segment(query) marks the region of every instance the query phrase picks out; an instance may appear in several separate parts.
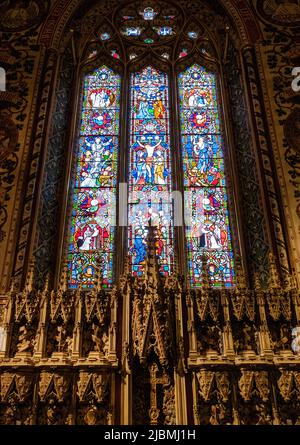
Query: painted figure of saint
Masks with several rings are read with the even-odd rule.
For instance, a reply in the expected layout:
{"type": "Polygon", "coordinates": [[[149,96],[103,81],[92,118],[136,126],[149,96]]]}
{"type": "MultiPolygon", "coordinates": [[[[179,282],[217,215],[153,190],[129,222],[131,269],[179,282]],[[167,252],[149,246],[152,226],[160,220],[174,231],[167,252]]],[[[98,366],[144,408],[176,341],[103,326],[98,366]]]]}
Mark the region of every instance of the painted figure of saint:
{"type": "Polygon", "coordinates": [[[164,105],[163,104],[162,98],[160,93],[158,93],[157,96],[157,98],[153,105],[154,111],[154,117],[157,119],[161,119],[164,117],[165,109],[164,105]]]}
{"type": "Polygon", "coordinates": [[[153,116],[150,109],[149,104],[142,95],[139,95],[137,99],[137,104],[135,108],[136,116],[137,119],[149,119],[153,117],[153,116]]]}
{"type": "Polygon", "coordinates": [[[145,260],[146,254],[146,242],[143,235],[143,230],[139,228],[136,232],[134,240],[134,244],[132,248],[132,252],[134,257],[133,262],[133,264],[140,264],[145,260]]]}
{"type": "Polygon", "coordinates": [[[116,97],[112,91],[101,88],[102,89],[96,90],[92,90],[89,94],[88,102],[92,108],[104,108],[111,107],[115,101],[116,97]]]}

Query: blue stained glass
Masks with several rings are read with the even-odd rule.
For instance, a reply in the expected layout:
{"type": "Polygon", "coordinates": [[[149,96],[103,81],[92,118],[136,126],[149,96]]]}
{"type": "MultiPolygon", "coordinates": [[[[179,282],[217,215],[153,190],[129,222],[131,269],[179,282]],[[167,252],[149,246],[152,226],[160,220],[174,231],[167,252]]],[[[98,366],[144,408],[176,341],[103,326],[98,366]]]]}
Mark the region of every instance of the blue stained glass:
{"type": "Polygon", "coordinates": [[[141,33],[142,29],[138,27],[129,27],[124,30],[121,32],[127,36],[139,36],[141,33]]]}
{"type": "Polygon", "coordinates": [[[148,21],[148,20],[153,21],[157,14],[152,7],[147,7],[143,10],[144,11],[140,13],[144,19],[148,21]]]}
{"type": "Polygon", "coordinates": [[[169,36],[174,34],[174,32],[172,28],[167,26],[163,26],[161,27],[156,27],[152,28],[159,34],[157,35],[164,36],[169,36]]]}

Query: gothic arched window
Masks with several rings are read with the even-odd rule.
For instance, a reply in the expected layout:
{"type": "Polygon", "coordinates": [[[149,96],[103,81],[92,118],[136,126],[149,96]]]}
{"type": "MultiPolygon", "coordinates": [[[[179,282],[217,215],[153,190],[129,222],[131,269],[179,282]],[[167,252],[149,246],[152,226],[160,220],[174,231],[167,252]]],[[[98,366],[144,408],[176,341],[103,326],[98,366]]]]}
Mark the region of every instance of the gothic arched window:
{"type": "Polygon", "coordinates": [[[118,9],[112,21],[104,20],[87,45],[82,65],[85,70],[78,141],[72,192],[68,251],[69,285],[76,288],[80,282],[84,288],[93,286],[96,270],[100,267],[104,286],[109,287],[114,279],[116,258],[123,263],[128,254],[134,276],[142,276],[144,263],[147,253],[147,234],[149,225],[155,226],[157,254],[161,274],[166,276],[172,273],[175,258],[180,251],[187,268],[191,287],[201,285],[202,269],[206,266],[212,285],[234,285],[233,247],[231,237],[224,154],[226,150],[221,118],[223,114],[219,91],[219,65],[213,45],[206,36],[204,27],[192,19],[186,22],[180,10],[168,4],[165,10],[150,6],[140,9],[138,5],[118,9]],[[120,183],[126,183],[127,192],[120,197],[120,183]],[[126,204],[126,227],[124,231],[124,196],[128,197],[126,204]],[[183,215],[178,215],[178,199],[183,202],[183,215]],[[181,235],[175,228],[183,220],[181,235]]]}

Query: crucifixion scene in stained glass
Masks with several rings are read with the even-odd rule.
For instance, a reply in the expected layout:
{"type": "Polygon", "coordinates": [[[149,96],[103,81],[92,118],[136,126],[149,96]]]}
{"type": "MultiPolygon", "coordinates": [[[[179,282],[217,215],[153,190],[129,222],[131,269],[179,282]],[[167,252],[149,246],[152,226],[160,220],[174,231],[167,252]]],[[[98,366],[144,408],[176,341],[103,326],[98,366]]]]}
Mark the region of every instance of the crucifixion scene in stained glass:
{"type": "Polygon", "coordinates": [[[130,104],[130,151],[129,174],[129,229],[128,233],[129,245],[129,251],[134,275],[141,276],[143,272],[143,266],[146,256],[148,225],[156,226],[156,241],[161,273],[165,275],[170,274],[173,255],[172,216],[172,208],[170,200],[171,184],[170,137],[168,76],[149,66],[140,71],[131,75],[130,104]]]}

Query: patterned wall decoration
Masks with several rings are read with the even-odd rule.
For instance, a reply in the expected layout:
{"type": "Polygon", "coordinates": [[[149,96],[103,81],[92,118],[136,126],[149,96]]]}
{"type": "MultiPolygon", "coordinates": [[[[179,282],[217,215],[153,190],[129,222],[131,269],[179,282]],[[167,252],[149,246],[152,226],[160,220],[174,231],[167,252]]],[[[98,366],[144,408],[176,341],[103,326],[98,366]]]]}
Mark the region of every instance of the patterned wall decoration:
{"type": "Polygon", "coordinates": [[[6,203],[9,199],[9,192],[11,191],[14,178],[14,172],[18,163],[18,158],[16,152],[17,150],[18,130],[16,125],[5,112],[0,113],[0,241],[4,239],[5,233],[2,229],[7,220],[7,207],[6,203]]]}
{"type": "Polygon", "coordinates": [[[49,8],[50,2],[49,0],[42,0],[20,1],[4,0],[1,5],[1,11],[0,26],[1,30],[9,32],[14,32],[23,30],[31,27],[36,26],[42,21],[46,14],[49,8]]]}
{"type": "Polygon", "coordinates": [[[299,26],[300,22],[300,0],[259,0],[255,3],[257,4],[257,9],[261,16],[263,18],[279,25],[295,26],[299,26]]]}
{"type": "Polygon", "coordinates": [[[229,87],[229,96],[232,107],[232,113],[234,124],[234,131],[237,154],[237,163],[239,174],[242,208],[244,224],[244,232],[247,239],[248,263],[251,272],[259,271],[261,281],[266,285],[267,275],[267,255],[269,251],[268,241],[265,226],[265,220],[258,176],[251,132],[247,115],[248,114],[247,107],[243,99],[244,93],[239,72],[239,66],[237,65],[238,55],[232,44],[229,45],[228,58],[225,70],[229,87]]]}
{"type": "Polygon", "coordinates": [[[263,172],[261,172],[267,193],[265,193],[265,198],[267,202],[265,206],[268,210],[269,214],[268,221],[276,246],[280,266],[282,270],[282,276],[285,277],[289,272],[289,264],[287,256],[287,247],[284,232],[280,198],[278,191],[277,179],[274,175],[274,157],[272,151],[272,146],[269,135],[268,127],[266,121],[264,105],[261,99],[261,92],[260,81],[257,66],[257,61],[254,49],[247,48],[243,52],[243,58],[247,73],[247,78],[249,85],[255,121],[255,125],[258,139],[258,156],[261,161],[263,172]],[[274,226],[272,231],[271,223],[274,226]]]}
{"type": "Polygon", "coordinates": [[[70,48],[65,51],[60,71],[58,85],[56,92],[56,101],[52,117],[49,141],[47,148],[47,156],[45,166],[45,173],[41,196],[41,204],[39,210],[37,228],[37,237],[35,245],[34,254],[36,261],[37,285],[42,286],[44,277],[49,271],[53,271],[58,234],[59,203],[60,201],[59,196],[63,185],[66,166],[66,151],[67,143],[66,139],[70,114],[68,110],[70,106],[73,73],[74,69],[73,60],[70,48]]]}
{"type": "Polygon", "coordinates": [[[34,80],[37,71],[39,54],[36,39],[37,33],[33,31],[25,31],[21,33],[2,33],[2,38],[0,54],[0,64],[6,71],[6,85],[7,91],[0,93],[1,107],[0,125],[1,129],[0,139],[0,236],[1,252],[6,253],[0,256],[0,275],[7,273],[9,265],[9,255],[12,251],[15,240],[14,230],[17,220],[18,203],[14,200],[16,196],[20,197],[21,189],[18,177],[22,171],[21,181],[25,179],[26,159],[25,139],[27,130],[30,123],[30,108],[35,95],[33,91],[35,85],[34,80]],[[14,210],[15,216],[11,217],[14,210]]]}
{"type": "Polygon", "coordinates": [[[300,95],[292,89],[292,69],[300,65],[300,46],[298,41],[299,29],[292,26],[282,28],[273,24],[265,24],[264,30],[265,38],[257,53],[260,76],[264,86],[264,98],[267,111],[269,130],[279,185],[280,185],[285,215],[285,222],[286,230],[289,236],[289,242],[293,257],[291,268],[294,272],[300,272],[300,265],[296,258],[300,255],[299,243],[300,221],[300,155],[298,150],[299,132],[299,109],[300,95]]]}

